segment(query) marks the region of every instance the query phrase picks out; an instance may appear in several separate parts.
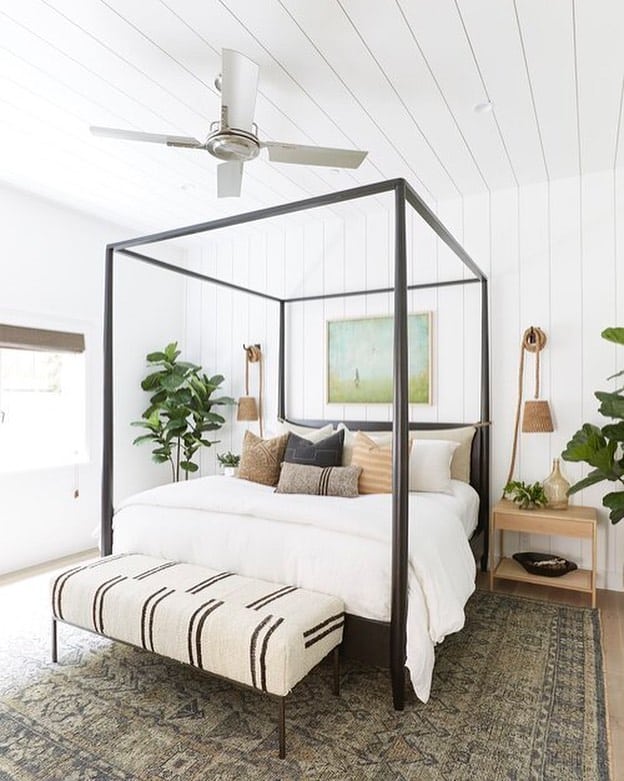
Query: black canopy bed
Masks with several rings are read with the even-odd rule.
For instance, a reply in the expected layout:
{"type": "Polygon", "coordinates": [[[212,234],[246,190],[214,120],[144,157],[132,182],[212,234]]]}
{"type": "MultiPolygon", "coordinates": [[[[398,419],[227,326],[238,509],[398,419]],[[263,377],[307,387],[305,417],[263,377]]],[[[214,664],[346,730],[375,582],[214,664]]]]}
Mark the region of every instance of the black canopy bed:
{"type": "Polygon", "coordinates": [[[305,301],[388,293],[393,296],[393,356],[394,370],[392,422],[346,421],[349,428],[365,431],[392,431],[392,459],[391,528],[390,601],[389,620],[381,621],[347,613],[344,648],[346,654],[370,662],[390,667],[394,707],[399,710],[404,707],[408,604],[408,583],[410,480],[409,473],[410,431],[450,430],[468,426],[475,426],[470,453],[470,484],[479,496],[478,520],[470,543],[481,542],[481,567],[486,570],[488,553],[489,463],[489,363],[487,278],[465,251],[404,179],[396,179],[319,196],[296,202],[110,244],[106,250],[104,326],[104,389],[101,554],[107,556],[113,552],[113,284],[115,255],[119,254],[143,263],[273,302],[279,311],[278,419],[288,423],[309,427],[318,427],[339,421],[291,419],[286,408],[286,311],[288,306],[305,301]],[[384,193],[393,194],[394,228],[394,286],[382,289],[346,291],[313,296],[279,297],[170,264],[135,250],[139,247],[350,201],[384,193]],[[480,419],[476,421],[419,423],[409,419],[408,354],[408,290],[479,284],[480,292],[480,419]],[[406,208],[408,204],[461,262],[471,276],[441,281],[409,285],[407,278],[406,208]]]}

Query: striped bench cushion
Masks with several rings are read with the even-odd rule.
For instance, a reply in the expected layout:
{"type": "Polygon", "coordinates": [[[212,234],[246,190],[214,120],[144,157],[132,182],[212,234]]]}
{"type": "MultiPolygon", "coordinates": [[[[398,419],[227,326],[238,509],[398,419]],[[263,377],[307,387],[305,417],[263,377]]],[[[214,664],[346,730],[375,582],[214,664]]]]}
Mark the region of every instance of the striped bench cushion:
{"type": "Polygon", "coordinates": [[[343,639],[344,603],[335,597],[290,586],[245,577],[229,572],[220,572],[203,567],[133,554],[106,557],[90,564],[66,570],[54,579],[52,585],[52,609],[55,618],[188,664],[275,695],[284,696],[343,639]]]}

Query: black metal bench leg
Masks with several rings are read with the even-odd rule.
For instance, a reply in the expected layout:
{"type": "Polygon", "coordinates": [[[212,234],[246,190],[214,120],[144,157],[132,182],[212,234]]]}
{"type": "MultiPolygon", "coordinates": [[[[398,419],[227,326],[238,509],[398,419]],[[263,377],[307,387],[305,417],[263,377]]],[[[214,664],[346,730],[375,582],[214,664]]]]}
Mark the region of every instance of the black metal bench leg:
{"type": "Polygon", "coordinates": [[[58,663],[57,646],[57,622],[55,618],[52,618],[51,637],[51,658],[53,663],[58,663]]]}
{"type": "Polygon", "coordinates": [[[333,693],[336,697],[340,695],[340,650],[338,646],[335,646],[333,653],[333,693]]]}
{"type": "Polygon", "coordinates": [[[278,730],[279,738],[279,758],[284,760],[286,753],[285,730],[285,709],[286,697],[279,697],[279,704],[278,730]]]}

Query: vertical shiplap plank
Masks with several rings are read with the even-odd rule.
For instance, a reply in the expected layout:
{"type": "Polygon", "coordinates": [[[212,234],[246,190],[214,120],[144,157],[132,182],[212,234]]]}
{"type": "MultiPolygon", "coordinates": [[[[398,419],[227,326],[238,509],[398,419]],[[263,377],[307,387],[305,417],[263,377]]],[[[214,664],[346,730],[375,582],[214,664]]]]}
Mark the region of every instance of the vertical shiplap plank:
{"type": "MultiPolygon", "coordinates": [[[[305,386],[304,337],[303,305],[298,303],[288,305],[287,314],[287,329],[288,337],[286,357],[286,384],[287,412],[291,418],[303,418],[303,390],[305,386]]],[[[288,296],[298,296],[303,294],[303,248],[304,244],[303,229],[299,226],[293,226],[285,231],[285,287],[288,296]]]]}
{"type": "MultiPolygon", "coordinates": [[[[323,417],[323,392],[324,342],[323,306],[322,301],[313,301],[302,304],[303,316],[303,341],[301,346],[304,363],[304,385],[302,389],[304,415],[306,419],[318,419],[323,417]]],[[[303,231],[304,273],[303,286],[306,296],[321,293],[324,286],[324,270],[323,251],[324,231],[322,222],[316,221],[304,227],[303,231]]]]}
{"type": "MultiPolygon", "coordinates": [[[[519,295],[521,322],[519,342],[525,329],[531,326],[541,327],[548,339],[545,349],[540,353],[540,391],[539,398],[549,400],[550,355],[551,349],[550,341],[551,333],[549,316],[550,284],[550,267],[549,208],[548,185],[541,183],[521,188],[519,195],[519,254],[520,258],[519,295]]],[[[529,434],[521,433],[517,475],[519,479],[529,482],[543,479],[550,473],[550,435],[541,433],[529,434]]],[[[536,358],[535,353],[525,354],[524,389],[524,401],[534,399],[536,358]]]]}
{"type": "MultiPolygon", "coordinates": [[[[226,372],[218,367],[217,351],[218,339],[219,310],[217,304],[217,287],[209,283],[202,283],[202,299],[201,316],[197,329],[201,334],[201,364],[209,375],[226,372]]],[[[217,248],[215,242],[202,246],[200,260],[202,273],[211,276],[216,276],[217,270],[217,248]]],[[[201,475],[213,474],[217,471],[216,448],[214,446],[202,450],[201,467],[201,475]]],[[[227,422],[219,432],[219,437],[228,449],[232,449],[232,435],[233,425],[236,415],[236,409],[226,410],[225,415],[227,422]]]]}
{"type": "MultiPolygon", "coordinates": [[[[378,213],[368,214],[366,222],[366,277],[369,289],[388,288],[393,282],[393,234],[394,226],[392,214],[381,209],[378,213]]],[[[364,300],[359,300],[360,312],[368,316],[386,316],[392,314],[392,296],[387,294],[367,296],[364,300]]],[[[391,405],[385,404],[366,405],[363,420],[384,421],[391,419],[391,405]]],[[[347,414],[352,418],[352,411],[347,409],[347,414]]]]}
{"type": "MultiPolygon", "coordinates": [[[[550,398],[555,428],[551,438],[551,458],[557,458],[573,433],[580,426],[582,409],[582,383],[578,381],[581,371],[582,319],[579,315],[582,311],[583,292],[582,287],[580,228],[580,190],[578,179],[571,178],[550,183],[551,280],[550,293],[550,330],[548,337],[550,398]]],[[[559,538],[551,542],[551,551],[580,563],[583,552],[582,544],[579,540],[559,538]]],[[[562,461],[561,469],[571,483],[582,477],[581,465],[562,461]]]]}
{"type": "MultiPolygon", "coordinates": [[[[246,330],[243,344],[251,344],[260,343],[262,351],[263,373],[262,393],[263,397],[262,409],[265,437],[269,431],[274,430],[275,409],[270,403],[270,393],[267,397],[271,379],[268,370],[269,356],[274,358],[278,347],[277,340],[268,340],[267,335],[267,306],[264,300],[256,296],[244,296],[240,303],[242,310],[247,309],[246,316],[241,310],[241,319],[245,322],[246,330]]],[[[267,234],[260,231],[249,231],[245,238],[245,245],[247,260],[247,286],[253,290],[265,291],[268,286],[266,263],[267,244],[268,238],[267,234]]],[[[254,395],[259,392],[259,374],[257,365],[251,369],[254,385],[254,395]]]]}
{"type": "MultiPolygon", "coordinates": [[[[516,401],[519,345],[521,336],[518,288],[519,272],[518,239],[518,194],[516,189],[492,193],[490,205],[490,219],[492,270],[490,290],[491,304],[491,340],[492,402],[491,407],[492,429],[491,434],[492,500],[497,501],[503,490],[510,462],[516,401]]],[[[510,546],[505,546],[505,552],[518,549],[517,535],[505,534],[510,546]]]]}
{"type": "MultiPolygon", "coordinates": [[[[326,220],[324,224],[324,284],[326,293],[332,293],[345,292],[345,228],[343,219],[332,218],[326,220]]],[[[327,339],[327,322],[342,319],[345,315],[345,298],[333,298],[324,301],[323,347],[326,351],[327,339]]],[[[343,404],[329,404],[327,398],[327,367],[324,363],[322,397],[324,404],[324,419],[344,420],[348,413],[343,404]]]]}
{"type": "MultiPolygon", "coordinates": [[[[408,284],[420,284],[434,282],[437,274],[436,235],[415,211],[408,205],[407,216],[408,284]]],[[[430,405],[420,404],[411,404],[409,412],[410,420],[428,422],[437,420],[437,399],[438,395],[437,376],[437,332],[438,298],[436,289],[422,289],[408,292],[408,313],[431,312],[431,360],[430,365],[431,387],[431,401],[430,405]]]]}
{"type": "MultiPolygon", "coordinates": [[[[344,245],[345,257],[345,286],[347,291],[356,291],[365,289],[367,284],[367,220],[364,214],[354,214],[344,221],[345,241],[344,245]]],[[[366,297],[355,296],[344,299],[344,318],[358,318],[366,315],[366,297]]],[[[367,406],[360,404],[348,404],[345,413],[350,420],[366,420],[367,406]]]]}
{"type": "MultiPolygon", "coordinates": [[[[214,368],[212,373],[220,373],[226,378],[222,387],[224,392],[236,398],[243,393],[237,392],[240,386],[235,384],[235,372],[234,351],[236,347],[232,333],[234,315],[232,291],[221,287],[215,287],[215,307],[216,313],[215,336],[214,368]]],[[[234,249],[231,240],[224,240],[217,245],[215,269],[216,277],[231,279],[234,249]]],[[[234,414],[231,432],[232,437],[231,441],[232,445],[236,444],[234,439],[237,428],[234,414]]]]}
{"type": "MultiPolygon", "coordinates": [[[[604,328],[615,324],[616,310],[614,262],[614,237],[613,186],[612,173],[601,173],[584,176],[581,183],[581,215],[583,279],[582,342],[582,421],[593,422],[602,427],[606,421],[597,411],[598,404],[593,394],[596,390],[609,388],[606,377],[614,373],[616,365],[613,346],[599,336],[604,328]]],[[[601,573],[600,586],[607,570],[609,529],[605,510],[600,510],[598,567],[601,573]]],[[[583,503],[601,508],[602,496],[607,492],[603,484],[585,490],[582,497],[583,503]]]]}
{"type": "MultiPolygon", "coordinates": [[[[480,414],[480,377],[481,355],[481,292],[479,283],[464,286],[462,294],[464,322],[463,330],[464,374],[464,390],[462,422],[478,421],[480,414]]],[[[489,265],[490,251],[489,196],[487,192],[464,199],[463,222],[463,246],[472,258],[487,276],[490,272],[489,265]]],[[[466,270],[465,278],[473,278],[472,274],[466,270]]]]}
{"type": "MultiPolygon", "coordinates": [[[[550,249],[549,194],[547,182],[521,188],[519,192],[519,298],[521,318],[520,339],[525,329],[533,325],[542,328],[549,341],[551,334],[549,315],[550,285],[550,249]]],[[[519,456],[516,478],[530,483],[543,480],[550,473],[550,433],[519,433],[519,456]]],[[[534,398],[535,386],[536,353],[525,353],[524,382],[524,402],[534,398]]],[[[540,399],[549,399],[550,353],[550,342],[548,341],[540,356],[540,399]]],[[[549,550],[550,541],[539,536],[520,535],[520,545],[523,549],[536,550],[549,550]]]]}
{"type": "MultiPolygon", "coordinates": [[[[277,389],[279,362],[278,348],[279,344],[279,304],[265,301],[266,335],[265,339],[268,349],[265,358],[265,379],[267,423],[267,431],[271,434],[277,432],[277,389]]],[[[284,295],[285,279],[285,239],[283,231],[271,230],[267,232],[265,245],[266,253],[264,260],[265,275],[267,282],[267,292],[280,296],[284,295]]],[[[287,342],[287,356],[288,354],[288,340],[287,342]]]]}
{"type": "MultiPolygon", "coordinates": [[[[201,342],[201,329],[195,327],[201,318],[202,292],[203,283],[189,277],[184,277],[185,282],[186,302],[184,315],[185,319],[185,336],[182,348],[186,360],[201,364],[202,349],[201,342]]],[[[201,272],[201,249],[187,251],[185,267],[201,272]]]]}
{"type": "MultiPolygon", "coordinates": [[[[437,353],[433,357],[438,365],[438,378],[439,384],[437,402],[439,420],[451,422],[461,420],[463,413],[464,377],[465,358],[463,348],[463,326],[464,322],[463,303],[463,292],[461,287],[439,288],[438,297],[437,328],[437,353]]],[[[438,216],[444,224],[461,244],[463,225],[463,201],[459,200],[438,203],[438,216]]],[[[439,280],[457,279],[462,277],[463,269],[456,257],[444,243],[438,241],[438,268],[439,280]]]]}

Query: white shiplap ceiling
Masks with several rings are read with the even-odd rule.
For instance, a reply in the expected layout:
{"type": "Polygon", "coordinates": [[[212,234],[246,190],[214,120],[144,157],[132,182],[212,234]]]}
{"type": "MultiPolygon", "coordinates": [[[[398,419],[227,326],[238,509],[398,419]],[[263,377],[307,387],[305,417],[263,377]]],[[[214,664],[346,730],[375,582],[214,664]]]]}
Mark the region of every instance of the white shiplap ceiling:
{"type": "Polygon", "coordinates": [[[623,78],[624,74],[624,0],[216,0],[0,0],[0,179],[143,231],[171,227],[397,176],[405,177],[428,202],[624,166],[623,78]],[[90,124],[205,137],[210,123],[219,117],[219,96],[212,82],[219,71],[221,47],[236,48],[260,64],[260,85],[255,118],[263,137],[275,140],[366,149],[370,154],[360,169],[351,172],[267,163],[263,156],[246,165],[242,198],[216,200],[216,161],[203,152],[92,138],[87,131],[90,124]],[[476,114],[474,105],[490,100],[495,105],[492,113],[476,114]]]}

